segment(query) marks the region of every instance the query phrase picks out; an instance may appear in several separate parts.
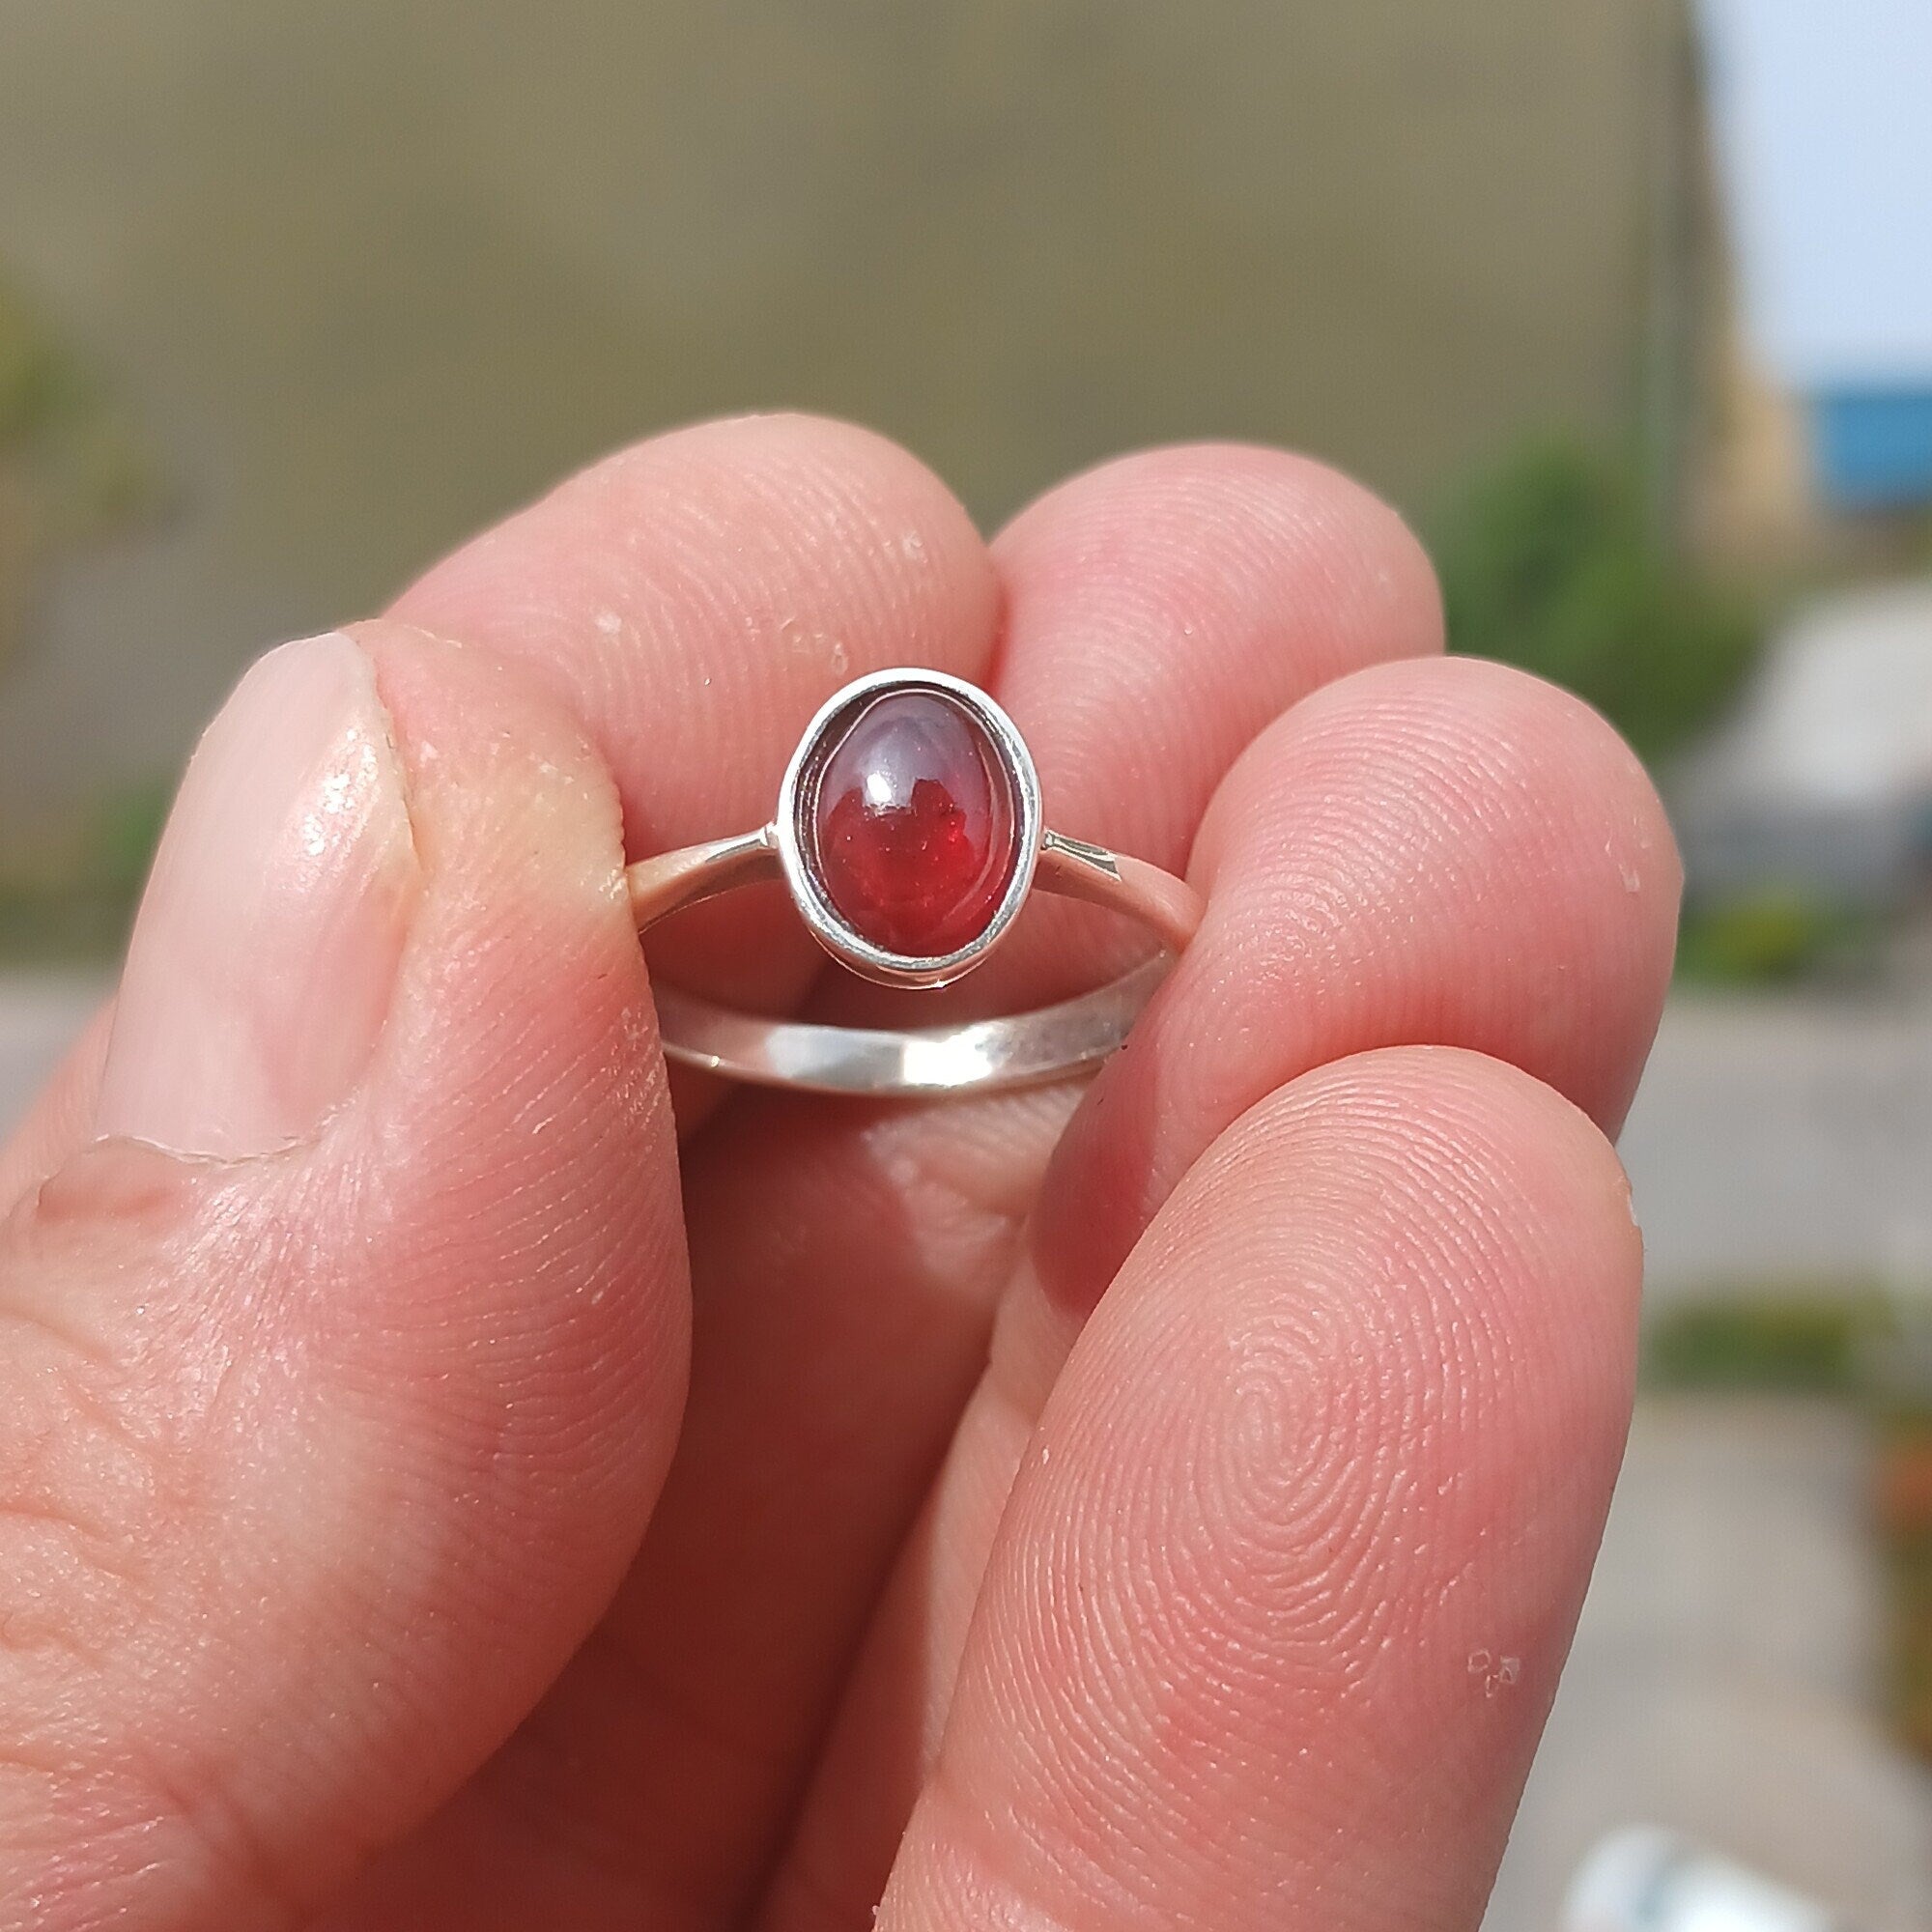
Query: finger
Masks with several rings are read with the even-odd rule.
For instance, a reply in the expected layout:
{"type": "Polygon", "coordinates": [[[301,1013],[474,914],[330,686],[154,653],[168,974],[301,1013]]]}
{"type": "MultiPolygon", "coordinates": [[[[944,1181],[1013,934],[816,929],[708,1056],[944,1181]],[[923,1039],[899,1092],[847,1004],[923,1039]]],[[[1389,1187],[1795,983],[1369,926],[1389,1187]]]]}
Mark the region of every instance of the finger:
{"type": "MultiPolygon", "coordinates": [[[[842,683],[870,669],[911,662],[978,678],[991,658],[998,616],[998,586],[984,547],[964,511],[931,473],[894,443],[845,423],[781,414],[711,422],[650,440],[592,467],[431,571],[397,602],[395,614],[529,665],[582,723],[616,778],[630,857],[755,829],[771,817],[783,766],[813,710],[842,683]]],[[[734,895],[653,936],[652,958],[670,977],[729,1004],[773,1007],[797,999],[823,961],[776,889],[734,895]]]]}
{"type": "Polygon", "coordinates": [[[1342,1932],[1476,1925],[1570,1637],[1618,1463],[1630,1397],[1640,1249],[1615,1156],[1582,1115],[1520,1073],[1469,1054],[1406,1050],[1335,1064],[1263,1102],[1222,1136],[1164,1207],[1078,1344],[1046,1407],[1000,1529],[941,1749],[878,1915],[884,1932],[991,1925],[1270,1927],[1308,1919],[1342,1932]]]}
{"type": "Polygon", "coordinates": [[[1032,1424],[1084,1316],[1180,1174],[1248,1104],[1314,1066],[1378,1046],[1444,1041],[1521,1064],[1576,1097],[1611,1112],[1635,1079],[1667,982],[1678,879],[1666,826],[1642,769],[1594,713],[1541,682],[1470,660],[1419,660],[1380,667],[1329,685],[1285,715],[1256,742],[1220,787],[1197,843],[1194,875],[1209,895],[1203,930],[1123,1052],[1100,1073],[1060,1143],[1000,1321],[1009,1377],[976,1393],[858,1668],[772,1915],[775,1926],[831,1916],[855,1922],[869,1907],[941,1725],[986,1552],[1032,1424]]]}
{"type": "Polygon", "coordinates": [[[1306,1065],[1370,1045],[1413,1042],[1462,1045],[1513,1062],[1566,1094],[1613,1135],[1634,1094],[1668,984],[1682,878],[1673,838],[1653,786],[1634,754],[1594,712],[1551,685],[1479,660],[1381,667],[1330,688],[1280,722],[1231,772],[1202,828],[1193,871],[1210,899],[1210,916],[1126,1054],[1106,1068],[1064,1147],[1034,1251],[1059,1298],[1091,1302],[1179,1175],[1236,1113],[1306,1065]]]}
{"type": "MultiPolygon", "coordinates": [[[[676,1465],[641,1559],[603,1634],[513,1748],[514,1764],[468,1800],[436,1869],[472,1867],[476,1851],[565,1816],[610,1872],[609,1916],[695,1924],[740,1909],[774,1855],[880,1581],[981,1364],[989,1310],[1070,1094],[1015,1094],[933,1109],[764,1098],[739,1102],[687,1150],[697,1324],[692,1401],[676,1465]],[[671,1893],[638,1902],[638,1870],[676,1874],[671,1893]]],[[[1132,457],[1057,490],[1000,541],[1009,622],[993,689],[1012,708],[1038,759],[1052,821],[1179,867],[1214,781],[1259,725],[1321,678],[1381,656],[1436,647],[1440,621],[1426,561],[1391,511],[1321,467],[1264,451],[1206,449],[1132,457]]],[[[1004,974],[998,996],[1016,1003],[1050,995],[1065,968],[1048,950],[1004,974]]],[[[487,1881],[466,1907],[488,1911],[487,1881]]]]}
{"type": "Polygon", "coordinates": [[[0,1925],[174,1927],[289,1923],[384,1835],[406,1829],[496,1747],[585,1633],[632,1554],[669,1456],[683,1382],[688,1316],[672,1128],[642,967],[627,918],[616,797],[594,751],[554,701],[488,657],[388,625],[285,647],[246,677],[189,768],[130,945],[87,1147],[21,1201],[0,1236],[0,1925]]]}
{"type": "MultiPolygon", "coordinates": [[[[1022,728],[1039,768],[1046,823],[1063,834],[1099,841],[1176,872],[1185,870],[1203,812],[1220,781],[1257,733],[1309,692],[1369,665],[1440,653],[1443,622],[1433,570],[1420,544],[1389,506],[1325,466],[1284,452],[1233,444],[1161,449],[1121,459],[1062,486],[1018,517],[993,547],[1007,593],[1008,630],[994,690],[1022,728]]],[[[1146,954],[1147,936],[1116,917],[1037,894],[1001,952],[948,996],[958,1009],[996,1013],[1064,998],[1115,975],[1146,954]]],[[[843,981],[848,1009],[874,1020],[892,1004],[915,1024],[930,1024],[935,1007],[929,994],[881,1001],[873,989],[843,981]]]]}

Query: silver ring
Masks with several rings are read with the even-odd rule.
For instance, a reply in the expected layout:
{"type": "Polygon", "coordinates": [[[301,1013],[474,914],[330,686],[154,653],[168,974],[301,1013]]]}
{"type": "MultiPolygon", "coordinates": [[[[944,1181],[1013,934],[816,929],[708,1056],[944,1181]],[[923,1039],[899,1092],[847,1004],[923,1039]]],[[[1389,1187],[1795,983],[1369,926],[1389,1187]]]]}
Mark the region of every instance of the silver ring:
{"type": "Polygon", "coordinates": [[[655,991],[666,1057],[752,1084],[883,1096],[985,1091],[1049,1081],[1110,1054],[1198,926],[1202,902],[1189,885],[1153,866],[1044,829],[1037,769],[1023,738],[1008,715],[977,686],[938,671],[895,668],[860,677],[833,696],[811,720],[784,772],[774,820],[756,831],[644,859],[627,868],[626,885],[639,932],[680,910],[748,884],[781,877],[810,933],[833,958],[862,977],[889,986],[933,988],[956,981],[991,956],[1035,888],[1117,910],[1148,925],[1161,944],[1157,954],[1114,982],[1058,1005],[1024,1013],[922,1030],[850,1028],[741,1014],[662,982],[655,991]]]}

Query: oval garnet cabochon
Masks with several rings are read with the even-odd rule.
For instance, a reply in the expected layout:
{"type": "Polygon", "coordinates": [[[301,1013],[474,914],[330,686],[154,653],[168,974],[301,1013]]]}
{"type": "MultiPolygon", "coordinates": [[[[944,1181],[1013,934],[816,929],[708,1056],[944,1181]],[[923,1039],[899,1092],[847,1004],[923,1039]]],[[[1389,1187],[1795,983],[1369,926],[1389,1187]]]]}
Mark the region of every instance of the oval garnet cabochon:
{"type": "Polygon", "coordinates": [[[984,934],[1000,908],[1018,864],[1020,812],[1015,784],[983,725],[964,705],[941,692],[916,689],[885,693],[861,705],[847,721],[834,721],[838,734],[820,759],[804,828],[807,861],[830,907],[848,926],[875,947],[901,957],[930,959],[957,952],[984,934]]]}

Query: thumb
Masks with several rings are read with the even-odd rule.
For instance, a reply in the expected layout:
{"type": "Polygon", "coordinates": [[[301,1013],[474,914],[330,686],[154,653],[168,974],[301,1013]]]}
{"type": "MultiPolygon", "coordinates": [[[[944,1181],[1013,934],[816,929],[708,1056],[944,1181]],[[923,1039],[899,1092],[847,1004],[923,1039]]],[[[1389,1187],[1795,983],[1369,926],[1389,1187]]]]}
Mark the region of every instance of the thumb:
{"type": "Polygon", "coordinates": [[[611,782],[570,719],[497,661],[391,624],[285,646],[254,667],[209,732],[185,780],[131,941],[86,1142],[17,1204],[0,1231],[0,1928],[280,1924],[446,1795],[512,1728],[595,1620],[639,1540],[668,1458],[682,1395],[688,1316],[673,1133],[641,957],[625,909],[619,815],[611,782]]]}

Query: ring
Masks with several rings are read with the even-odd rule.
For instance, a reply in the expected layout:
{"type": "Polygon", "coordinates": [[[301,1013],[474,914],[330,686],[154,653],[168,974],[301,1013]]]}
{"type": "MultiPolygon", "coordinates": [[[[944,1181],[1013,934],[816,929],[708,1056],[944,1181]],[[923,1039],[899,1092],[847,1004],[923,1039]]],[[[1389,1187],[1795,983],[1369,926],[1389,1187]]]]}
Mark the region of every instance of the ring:
{"type": "Polygon", "coordinates": [[[1137,918],[1160,940],[1160,952],[1109,985],[1036,1011],[926,1029],[867,1029],[779,1020],[726,1009],[676,986],[655,988],[663,1047],[667,1058],[753,1084],[880,1096],[987,1091],[1045,1082],[1112,1053],[1200,923],[1202,901],[1187,884],[1151,865],[1043,829],[1037,769],[1020,731],[992,698],[965,680],[928,669],[890,668],[860,677],[830,697],[810,724],[782,777],[775,820],[754,832],[675,850],[632,864],[625,878],[639,932],[685,908],[748,884],[781,877],[807,927],[828,954],[858,975],[886,986],[934,988],[955,981],[984,962],[1007,934],[1034,887],[1137,918]]]}

